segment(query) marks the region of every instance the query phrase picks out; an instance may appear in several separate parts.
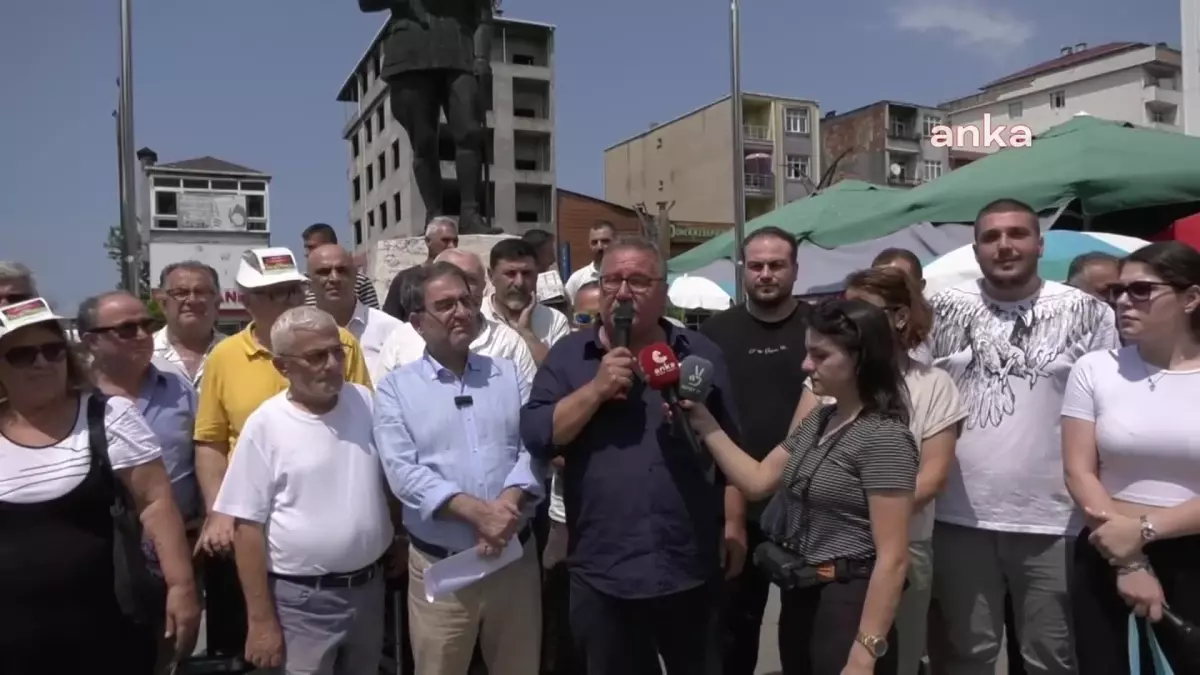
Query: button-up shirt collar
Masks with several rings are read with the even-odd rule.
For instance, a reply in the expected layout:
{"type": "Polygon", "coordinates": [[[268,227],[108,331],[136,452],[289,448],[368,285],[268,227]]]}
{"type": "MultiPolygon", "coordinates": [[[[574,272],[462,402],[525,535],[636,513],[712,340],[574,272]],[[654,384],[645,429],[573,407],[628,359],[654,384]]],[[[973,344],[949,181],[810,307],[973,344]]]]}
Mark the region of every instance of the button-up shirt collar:
{"type": "Polygon", "coordinates": [[[176,369],[188,379],[192,385],[198,387],[203,373],[205,361],[216,345],[227,336],[215,330],[194,376],[188,374],[186,365],[169,338],[169,328],[165,327],[154,333],[154,354],[171,366],[176,369]]]}

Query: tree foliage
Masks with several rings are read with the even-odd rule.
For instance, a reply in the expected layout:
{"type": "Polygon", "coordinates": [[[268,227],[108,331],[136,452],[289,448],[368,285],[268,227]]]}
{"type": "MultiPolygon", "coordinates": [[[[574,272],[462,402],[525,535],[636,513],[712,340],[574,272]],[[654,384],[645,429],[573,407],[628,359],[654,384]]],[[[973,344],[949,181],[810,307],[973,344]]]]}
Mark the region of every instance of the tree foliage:
{"type": "MultiPolygon", "coordinates": [[[[107,257],[115,263],[118,280],[116,288],[120,290],[131,290],[126,287],[124,276],[123,252],[125,247],[125,237],[120,225],[109,227],[106,241],[104,245],[107,257]]],[[[161,309],[152,294],[153,285],[150,276],[150,268],[148,260],[144,259],[140,262],[138,295],[146,305],[151,317],[161,323],[163,319],[161,309]]]]}

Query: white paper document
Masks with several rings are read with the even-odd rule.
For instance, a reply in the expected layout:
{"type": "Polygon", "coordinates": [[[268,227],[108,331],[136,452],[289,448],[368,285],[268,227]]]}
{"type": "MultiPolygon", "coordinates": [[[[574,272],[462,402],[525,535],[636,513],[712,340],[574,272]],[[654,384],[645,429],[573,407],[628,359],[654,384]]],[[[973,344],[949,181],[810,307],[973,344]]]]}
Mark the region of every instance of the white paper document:
{"type": "Polygon", "coordinates": [[[515,535],[497,557],[482,557],[474,547],[434,563],[424,571],[424,583],[427,600],[431,602],[456,592],[511,564],[522,557],[523,546],[515,535]]]}

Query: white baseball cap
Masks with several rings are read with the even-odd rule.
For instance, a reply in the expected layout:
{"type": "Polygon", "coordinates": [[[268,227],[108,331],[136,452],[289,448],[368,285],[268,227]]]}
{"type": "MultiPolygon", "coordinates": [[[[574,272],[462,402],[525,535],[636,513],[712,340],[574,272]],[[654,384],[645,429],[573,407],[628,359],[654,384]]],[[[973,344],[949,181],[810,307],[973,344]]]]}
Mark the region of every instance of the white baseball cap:
{"type": "Polygon", "coordinates": [[[237,286],[248,289],[262,288],[284,283],[307,282],[308,280],[299,270],[293,253],[286,247],[269,248],[248,250],[243,254],[236,277],[237,286]]]}
{"type": "Polygon", "coordinates": [[[57,322],[64,321],[64,318],[53,313],[48,304],[43,298],[37,297],[29,300],[23,301],[0,307],[0,338],[22,328],[41,323],[53,321],[57,322]]]}

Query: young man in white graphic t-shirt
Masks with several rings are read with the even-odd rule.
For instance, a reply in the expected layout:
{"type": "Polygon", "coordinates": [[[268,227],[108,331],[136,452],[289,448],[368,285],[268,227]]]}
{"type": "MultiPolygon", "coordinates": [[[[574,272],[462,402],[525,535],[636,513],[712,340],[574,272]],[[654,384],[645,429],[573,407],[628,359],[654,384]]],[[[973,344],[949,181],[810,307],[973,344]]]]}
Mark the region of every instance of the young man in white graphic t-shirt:
{"type": "Polygon", "coordinates": [[[1113,313],[1106,304],[1079,290],[1039,278],[1037,268],[1043,246],[1037,213],[1015,200],[999,200],[982,209],[975,223],[975,253],[984,278],[938,293],[931,301],[936,316],[931,344],[934,363],[953,375],[968,413],[956,450],[957,464],[936,504],[934,598],[942,615],[948,652],[939,670],[956,675],[993,675],[1003,636],[1005,593],[1011,594],[1021,635],[1008,637],[1020,643],[1028,674],[1067,675],[1075,672],[1066,571],[1073,539],[1083,525],[1064,487],[1059,424],[1065,383],[1075,361],[1087,352],[1119,346],[1113,313]]]}

